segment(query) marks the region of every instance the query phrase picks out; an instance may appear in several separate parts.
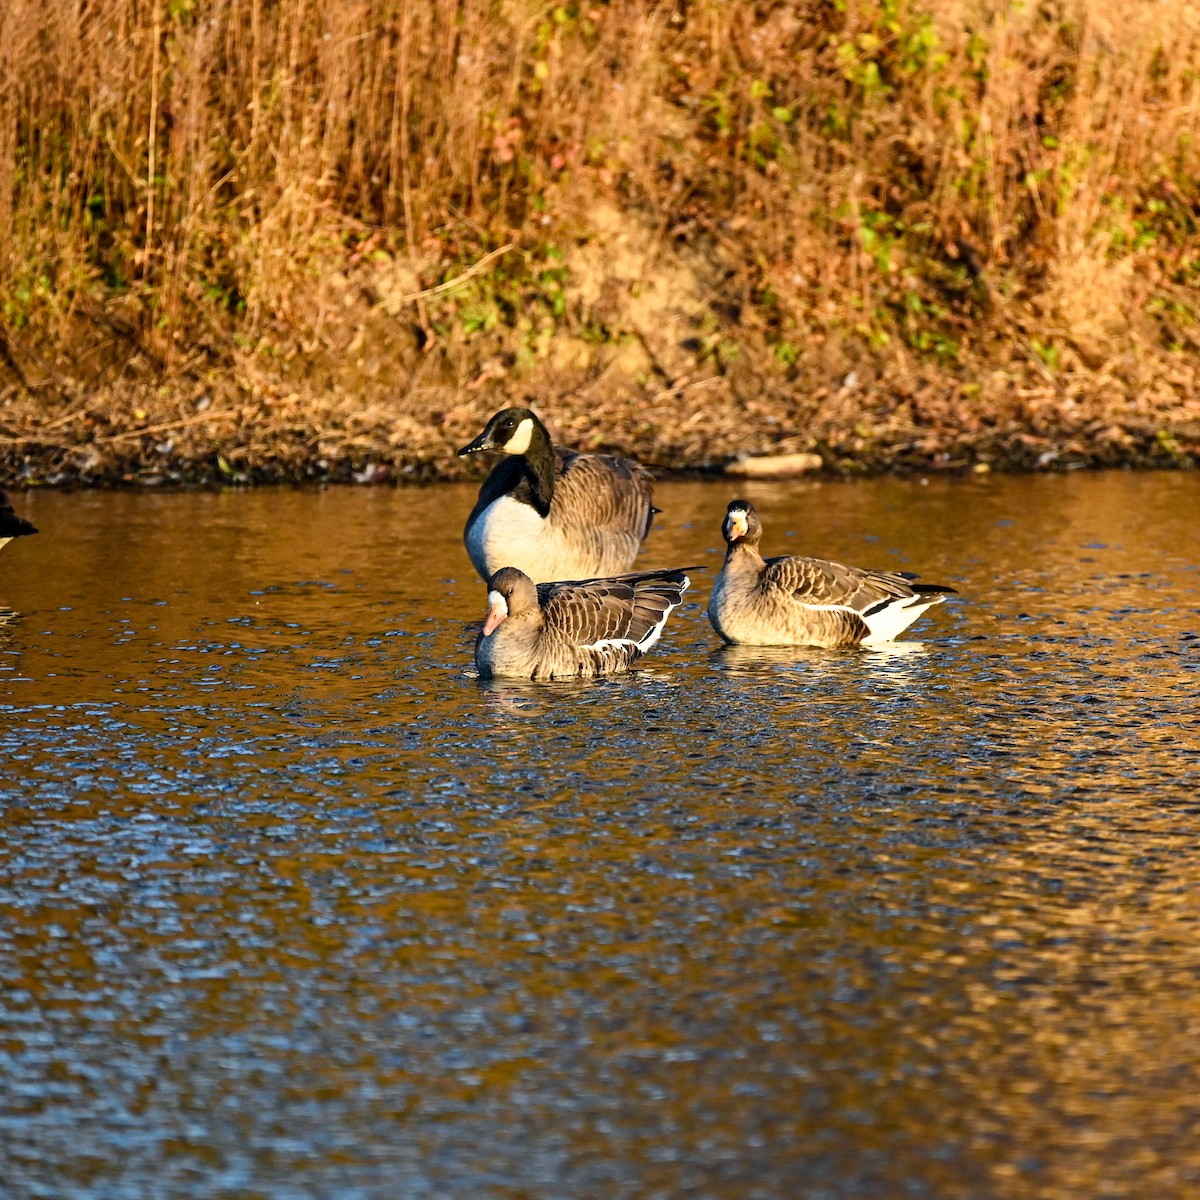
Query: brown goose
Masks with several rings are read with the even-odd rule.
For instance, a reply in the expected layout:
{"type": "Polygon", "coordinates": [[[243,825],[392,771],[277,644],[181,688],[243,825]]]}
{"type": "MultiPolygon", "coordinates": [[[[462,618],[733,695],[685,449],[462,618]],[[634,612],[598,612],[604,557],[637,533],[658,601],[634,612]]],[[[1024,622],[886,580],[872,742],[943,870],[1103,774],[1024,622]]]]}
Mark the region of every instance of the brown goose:
{"type": "Polygon", "coordinates": [[[722,571],[714,583],[708,610],[713,629],[727,642],[754,645],[798,645],[833,647],[861,644],[868,646],[891,641],[932,605],[940,603],[956,589],[940,585],[915,583],[904,574],[861,569],[815,558],[784,556],[764,560],[758,548],[763,527],[752,504],[741,499],[729,503],[722,530],[728,547],[722,571]]]}
{"type": "Polygon", "coordinates": [[[691,580],[680,570],[649,571],[591,580],[536,584],[524,573],[510,566],[495,572],[489,583],[489,612],[475,645],[475,661],[482,677],[543,679],[600,675],[624,671],[657,641],[671,611],[678,606],[691,580]]]}
{"type": "Polygon", "coordinates": [[[37,529],[27,520],[17,515],[14,510],[7,494],[4,490],[0,488],[0,549],[13,538],[38,533],[37,529]]]}
{"type": "Polygon", "coordinates": [[[581,453],[553,446],[543,422],[528,408],[508,408],[495,414],[478,437],[457,452],[460,457],[483,451],[500,451],[505,457],[491,470],[465,526],[464,539],[471,562],[486,581],[502,566],[515,566],[536,582],[588,579],[629,571],[653,520],[651,473],[633,460],[610,455],[581,453]]]}

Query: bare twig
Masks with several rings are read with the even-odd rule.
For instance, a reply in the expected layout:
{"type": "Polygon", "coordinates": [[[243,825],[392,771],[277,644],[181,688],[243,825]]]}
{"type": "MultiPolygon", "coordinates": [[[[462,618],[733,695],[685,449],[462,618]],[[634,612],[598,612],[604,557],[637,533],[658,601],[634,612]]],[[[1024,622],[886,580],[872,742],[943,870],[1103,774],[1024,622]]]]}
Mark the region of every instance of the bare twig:
{"type": "Polygon", "coordinates": [[[673,396],[680,395],[688,391],[723,382],[725,377],[721,375],[714,375],[660,391],[651,398],[651,403],[673,396]]]}
{"type": "Polygon", "coordinates": [[[145,234],[145,250],[143,262],[143,280],[150,280],[150,260],[153,249],[155,210],[155,183],[157,139],[156,132],[158,116],[158,66],[161,35],[160,28],[160,9],[157,0],[153,6],[153,16],[151,62],[151,89],[148,140],[148,169],[146,201],[147,211],[145,234]]]}
{"type": "Polygon", "coordinates": [[[489,262],[515,248],[515,244],[510,242],[489,253],[454,278],[431,288],[397,297],[392,303],[398,304],[416,302],[450,291],[462,285],[471,278],[479,274],[489,262]]]}
{"type": "Polygon", "coordinates": [[[94,439],[94,444],[106,444],[138,437],[165,432],[192,425],[239,415],[237,410],[223,410],[216,412],[206,412],[189,417],[132,430],[128,430],[101,438],[94,439]]]}
{"type": "Polygon", "coordinates": [[[37,436],[67,424],[81,416],[85,415],[88,410],[88,405],[73,410],[38,428],[36,432],[37,436]]]}

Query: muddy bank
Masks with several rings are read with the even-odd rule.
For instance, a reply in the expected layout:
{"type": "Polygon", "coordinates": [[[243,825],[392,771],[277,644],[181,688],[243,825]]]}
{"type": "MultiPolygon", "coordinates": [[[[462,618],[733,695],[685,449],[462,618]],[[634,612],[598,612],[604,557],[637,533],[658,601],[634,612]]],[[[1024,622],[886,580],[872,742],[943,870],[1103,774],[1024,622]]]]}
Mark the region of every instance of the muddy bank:
{"type": "Polygon", "coordinates": [[[747,456],[803,455],[826,474],[1055,470],[1085,467],[1191,467],[1200,463],[1200,391],[1195,363],[1185,362],[1136,389],[1118,377],[1085,370],[1052,378],[1017,361],[967,379],[921,367],[899,371],[844,351],[834,368],[818,361],[796,378],[782,378],[750,344],[725,359],[691,350],[679,339],[655,350],[639,337],[601,346],[564,334],[548,339],[534,363],[518,365],[503,339],[437,340],[421,348],[418,327],[367,313],[323,333],[317,347],[280,337],[269,353],[195,354],[210,361],[165,380],[136,345],[129,346],[123,376],[108,380],[74,376],[67,356],[52,364],[13,350],[0,374],[0,477],[22,485],[133,485],[331,481],[374,483],[464,478],[480,468],[457,460],[452,451],[475,435],[491,412],[510,403],[535,404],[564,445],[624,452],[668,472],[717,472],[747,456]]]}
{"type": "Polygon", "coordinates": [[[895,472],[1042,471],[1100,467],[1191,468],[1200,465],[1200,413],[1086,399],[1063,401],[1048,389],[1010,387],[994,404],[971,402],[918,385],[910,391],[866,390],[852,400],[846,388],[795,398],[769,398],[692,411],[670,396],[639,405],[637,397],[616,395],[597,399],[478,393],[467,398],[448,392],[441,403],[417,409],[349,406],[335,401],[299,403],[293,396],[246,396],[234,388],[210,385],[181,395],[136,401],[129,408],[101,397],[79,406],[5,403],[0,448],[0,477],[19,485],[143,486],[214,483],[255,484],[327,481],[367,484],[470,478],[480,467],[457,460],[453,451],[477,433],[491,412],[512,402],[534,405],[562,444],[629,454],[665,473],[771,474],[778,457],[780,472],[867,475],[895,472]]]}
{"type": "Polygon", "coordinates": [[[414,276],[386,254],[333,257],[308,292],[297,294],[294,321],[260,322],[252,338],[236,320],[210,329],[208,339],[182,343],[123,316],[116,301],[103,311],[81,310],[58,341],[40,343],[0,326],[0,476],[17,483],[64,485],[248,484],[324,480],[370,483],[463,478],[479,468],[453,456],[495,410],[515,402],[535,405],[563,444],[631,454],[665,472],[715,472],[746,456],[807,455],[826,474],[862,474],[894,471],[1047,470],[1082,467],[1188,467],[1200,463],[1200,355],[1166,351],[1115,329],[1109,341],[1057,333],[1058,350],[1047,363],[1032,311],[987,311],[963,335],[973,351],[965,361],[933,362],[833,321],[813,324],[792,356],[754,318],[713,298],[725,261],[713,247],[655,251],[654,277],[644,274],[652,233],[636,216],[608,214],[604,241],[582,243],[563,261],[557,314],[545,309],[546,281],[531,272],[532,255],[513,245],[492,256],[488,274],[468,265],[429,289],[413,292],[414,276]]]}

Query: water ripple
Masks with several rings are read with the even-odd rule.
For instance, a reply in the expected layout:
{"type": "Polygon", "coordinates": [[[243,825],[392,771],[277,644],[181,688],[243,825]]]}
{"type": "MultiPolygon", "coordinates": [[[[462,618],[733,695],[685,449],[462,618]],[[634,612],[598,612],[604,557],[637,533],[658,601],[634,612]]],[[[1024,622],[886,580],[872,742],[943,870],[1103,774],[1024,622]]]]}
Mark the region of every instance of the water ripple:
{"type": "MultiPolygon", "coordinates": [[[[1200,1190],[1197,854],[1200,571],[1192,557],[1196,478],[1114,476],[761,489],[752,496],[784,544],[954,581],[962,595],[920,623],[917,641],[869,653],[719,647],[703,617],[703,584],[640,671],[619,679],[539,685],[478,681],[469,654],[483,601],[457,541],[468,490],[239,494],[237,555],[223,552],[232,510],[211,524],[214,495],[43,497],[47,535],[4,553],[0,651],[0,1179],[20,1198],[585,1196],[856,1197],[1184,1196],[1200,1190]],[[104,528],[129,529],[128,557],[102,553],[104,528]],[[11,564],[37,550],[37,570],[14,577],[11,564]]],[[[648,564],[718,560],[720,485],[664,485],[648,564]]]]}

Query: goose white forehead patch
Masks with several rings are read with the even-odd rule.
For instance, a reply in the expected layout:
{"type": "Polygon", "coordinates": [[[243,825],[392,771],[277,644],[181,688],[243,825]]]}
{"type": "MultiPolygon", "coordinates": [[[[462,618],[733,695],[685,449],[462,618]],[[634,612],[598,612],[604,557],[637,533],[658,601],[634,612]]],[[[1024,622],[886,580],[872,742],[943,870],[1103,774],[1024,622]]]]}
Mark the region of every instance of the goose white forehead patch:
{"type": "Polygon", "coordinates": [[[511,436],[504,445],[504,450],[510,454],[523,454],[530,448],[533,434],[533,421],[529,418],[525,418],[519,423],[511,436]]]}
{"type": "Polygon", "coordinates": [[[500,592],[493,590],[488,593],[488,602],[489,610],[494,610],[499,609],[507,618],[508,612],[508,607],[506,599],[500,592]]]}

